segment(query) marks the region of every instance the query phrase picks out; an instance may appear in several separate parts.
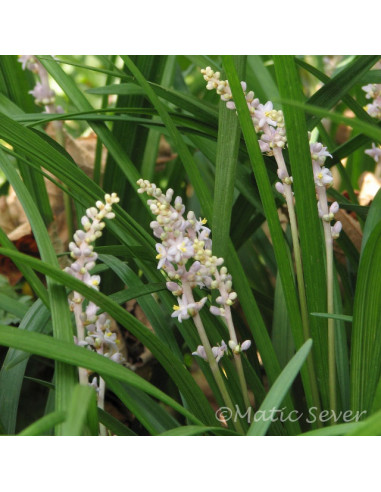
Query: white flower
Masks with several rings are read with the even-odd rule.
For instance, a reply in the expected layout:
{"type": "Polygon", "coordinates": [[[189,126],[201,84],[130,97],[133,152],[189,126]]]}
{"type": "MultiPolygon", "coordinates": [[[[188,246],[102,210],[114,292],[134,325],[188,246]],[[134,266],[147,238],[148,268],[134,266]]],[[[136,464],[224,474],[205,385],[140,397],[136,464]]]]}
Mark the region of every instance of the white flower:
{"type": "Polygon", "coordinates": [[[331,227],[331,231],[332,237],[333,239],[337,239],[339,236],[342,229],[342,223],[339,221],[338,221],[331,227]]]}
{"type": "Polygon", "coordinates": [[[365,153],[374,159],[376,163],[378,163],[381,156],[381,148],[376,146],[373,142],[372,144],[372,148],[370,149],[365,150],[365,153]]]}
{"type": "Polygon", "coordinates": [[[174,311],[170,317],[177,317],[179,322],[183,320],[189,319],[190,317],[195,315],[204,305],[207,299],[207,297],[202,298],[201,301],[188,303],[187,300],[185,293],[180,300],[179,298],[179,305],[174,305],[173,307],[174,311]]]}
{"type": "Polygon", "coordinates": [[[278,192],[283,195],[284,195],[285,192],[283,184],[280,182],[276,182],[275,187],[278,192]]]}
{"type": "Polygon", "coordinates": [[[333,177],[332,174],[328,168],[323,167],[319,170],[320,171],[315,173],[315,177],[314,181],[317,186],[327,187],[331,185],[333,181],[333,177]]]}
{"type": "Polygon", "coordinates": [[[37,72],[38,68],[38,63],[34,55],[20,55],[18,61],[22,64],[22,68],[24,71],[27,67],[27,69],[33,72],[37,72]]]}
{"type": "Polygon", "coordinates": [[[157,243],[156,246],[155,246],[158,253],[156,257],[159,261],[157,268],[159,269],[163,268],[163,267],[167,261],[167,252],[165,248],[162,244],[157,243]]]}
{"type": "Polygon", "coordinates": [[[221,344],[214,347],[212,347],[212,352],[214,357],[215,357],[217,364],[223,356],[227,350],[227,346],[225,342],[222,339],[221,344]]]}
{"type": "Polygon", "coordinates": [[[207,361],[207,357],[206,352],[203,346],[201,345],[199,345],[194,353],[193,351],[192,354],[192,355],[200,357],[204,360],[207,361]]]}
{"type": "Polygon", "coordinates": [[[338,201],[337,203],[336,201],[332,203],[329,209],[329,213],[335,215],[339,210],[339,206],[338,201]]]}
{"type": "Polygon", "coordinates": [[[275,148],[284,148],[287,141],[285,134],[284,128],[279,128],[275,129],[272,127],[268,127],[267,131],[260,137],[259,144],[262,152],[271,152],[275,148]]]}
{"type": "Polygon", "coordinates": [[[381,98],[378,98],[373,101],[373,104],[369,104],[366,108],[368,114],[371,116],[375,118],[381,119],[381,98]]]}
{"type": "Polygon", "coordinates": [[[273,108],[273,104],[271,101],[267,101],[265,105],[261,104],[258,105],[254,113],[254,114],[258,128],[263,128],[267,122],[268,125],[275,126],[277,125],[276,121],[273,120],[270,115],[272,114],[273,108]]]}
{"type": "Polygon", "coordinates": [[[381,84],[369,84],[367,85],[362,87],[362,88],[366,93],[366,98],[369,99],[376,98],[381,95],[381,84]]]}
{"type": "Polygon", "coordinates": [[[243,344],[240,344],[232,340],[230,340],[228,344],[233,353],[237,355],[241,353],[243,351],[245,351],[249,349],[251,345],[251,341],[249,339],[241,343],[243,344]]]}
{"type": "Polygon", "coordinates": [[[171,262],[178,263],[184,258],[188,259],[192,257],[194,253],[193,247],[192,243],[188,237],[183,237],[181,234],[177,239],[168,241],[170,244],[167,250],[167,260],[171,262]]]}
{"type": "Polygon", "coordinates": [[[30,95],[31,93],[35,99],[36,104],[47,105],[48,105],[54,102],[55,95],[54,91],[50,89],[50,87],[39,82],[37,82],[36,85],[33,90],[29,91],[30,95]]]}
{"type": "Polygon", "coordinates": [[[311,156],[312,160],[318,162],[321,167],[324,163],[327,157],[332,157],[332,155],[327,151],[327,147],[323,147],[322,143],[317,142],[316,143],[312,143],[310,144],[310,148],[311,156]]]}
{"type": "MultiPolygon", "coordinates": [[[[227,347],[226,343],[222,340],[220,345],[218,345],[214,347],[212,347],[212,351],[213,355],[216,360],[217,364],[218,363],[225,353],[227,349],[227,347]]],[[[196,351],[192,353],[192,355],[197,356],[201,358],[206,361],[208,360],[204,346],[200,345],[199,344],[196,351]]]]}

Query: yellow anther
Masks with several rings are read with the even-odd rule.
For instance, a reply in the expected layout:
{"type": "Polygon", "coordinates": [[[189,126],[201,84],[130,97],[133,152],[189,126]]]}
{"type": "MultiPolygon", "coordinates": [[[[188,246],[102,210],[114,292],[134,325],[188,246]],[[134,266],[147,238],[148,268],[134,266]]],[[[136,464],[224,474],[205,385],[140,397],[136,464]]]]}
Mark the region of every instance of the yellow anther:
{"type": "Polygon", "coordinates": [[[176,305],[173,305],[173,310],[176,311],[180,309],[180,307],[176,305]]]}

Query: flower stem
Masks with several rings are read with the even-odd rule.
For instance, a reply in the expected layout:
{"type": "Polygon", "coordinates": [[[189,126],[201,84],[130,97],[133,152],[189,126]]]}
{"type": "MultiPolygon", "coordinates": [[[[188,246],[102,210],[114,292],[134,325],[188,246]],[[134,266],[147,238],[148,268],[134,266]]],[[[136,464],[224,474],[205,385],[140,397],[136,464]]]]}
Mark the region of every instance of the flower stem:
{"type": "MultiPolygon", "coordinates": [[[[105,382],[102,377],[99,377],[99,384],[98,403],[98,407],[104,410],[105,392],[106,386],[105,382]]],[[[99,425],[100,431],[100,435],[103,436],[107,436],[107,431],[106,427],[102,424],[99,425]]]]}
{"type": "MultiPolygon", "coordinates": [[[[226,387],[219,368],[212,351],[212,349],[200,316],[198,312],[193,316],[193,320],[197,329],[199,336],[204,347],[211,370],[222,397],[225,405],[230,409],[234,417],[233,420],[234,426],[240,434],[245,434],[244,430],[240,421],[236,419],[236,416],[234,412],[234,406],[226,387]]],[[[193,294],[190,285],[184,282],[182,285],[183,292],[187,297],[189,303],[194,302],[193,294]]]]}
{"type": "MultiPolygon", "coordinates": [[[[284,189],[286,201],[289,213],[291,233],[293,245],[298,290],[304,341],[307,341],[310,337],[310,330],[308,316],[308,312],[304,280],[303,270],[297,223],[295,211],[294,202],[291,185],[284,183],[284,189]]],[[[313,361],[312,354],[310,353],[307,358],[307,367],[312,395],[313,402],[319,413],[321,408],[316,376],[313,361]]],[[[288,176],[288,173],[281,149],[274,149],[274,154],[279,170],[288,176]]]]}
{"type": "MultiPolygon", "coordinates": [[[[337,408],[336,385],[336,372],[335,349],[335,332],[334,328],[335,322],[333,318],[328,318],[328,358],[329,380],[329,391],[330,407],[332,412],[336,413],[337,408]]],[[[326,250],[327,268],[327,310],[328,314],[333,314],[334,310],[333,299],[333,244],[330,224],[327,222],[323,222],[324,230],[326,250]]]]}
{"type": "MultiPolygon", "coordinates": [[[[82,304],[74,303],[74,314],[77,332],[77,337],[78,341],[84,341],[85,337],[85,329],[81,318],[82,310],[82,304]]],[[[79,377],[80,384],[88,385],[88,371],[84,368],[78,367],[79,377]]],[[[80,295],[75,292],[74,293],[74,298],[80,295]]]]}
{"type": "MultiPolygon", "coordinates": [[[[239,378],[241,389],[245,404],[247,410],[251,408],[251,406],[248,394],[247,386],[242,364],[241,355],[239,354],[234,354],[234,358],[237,372],[239,378]]],[[[238,343],[236,334],[232,318],[230,306],[225,306],[225,318],[229,332],[230,340],[233,340],[236,344],[238,343]]]]}

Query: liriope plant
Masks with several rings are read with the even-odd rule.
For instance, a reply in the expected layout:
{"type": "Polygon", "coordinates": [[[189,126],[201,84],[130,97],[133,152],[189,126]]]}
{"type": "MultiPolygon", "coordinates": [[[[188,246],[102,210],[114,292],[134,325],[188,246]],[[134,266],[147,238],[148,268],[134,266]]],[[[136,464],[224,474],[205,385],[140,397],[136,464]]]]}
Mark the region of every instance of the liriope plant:
{"type": "Polygon", "coordinates": [[[0,308],[16,313],[21,322],[15,327],[0,322],[0,345],[5,346],[0,375],[0,420],[3,433],[31,435],[57,434],[248,435],[320,434],[330,435],[379,433],[380,325],[378,297],[381,291],[376,271],[380,264],[380,193],[370,206],[360,206],[350,185],[359,177],[340,163],[350,155],[365,156],[362,147],[377,161],[381,132],[377,124],[378,90],[376,56],[357,56],[328,77],[301,57],[184,57],[180,65],[174,56],[97,57],[98,67],[70,58],[29,56],[0,58],[5,87],[13,81],[12,91],[4,89],[0,98],[0,167],[25,209],[41,255],[41,260],[18,252],[4,231],[0,230],[1,254],[12,259],[33,291],[33,305],[28,308],[0,293],[0,308]],[[57,361],[38,383],[48,385],[51,396],[40,401],[40,415],[21,429],[16,422],[28,360],[40,368],[41,360],[29,354],[57,361]],[[62,271],[45,229],[53,221],[44,180],[49,179],[65,193],[71,263],[62,271]],[[64,132],[75,132],[78,120],[92,128],[98,139],[92,180],[80,169],[64,149],[64,132]],[[117,334],[110,330],[111,319],[144,345],[153,364],[148,373],[139,371],[140,362],[121,355],[117,334]],[[325,83],[307,100],[303,100],[299,65],[325,83]],[[95,108],[73,75],[88,72],[97,75],[91,97],[103,96],[95,108]],[[340,145],[335,142],[335,124],[350,124],[359,134],[340,145]],[[134,416],[126,426],[112,416],[111,404],[127,408],[134,416]],[[345,214],[350,214],[364,236],[361,252],[351,234],[345,214]],[[139,320],[125,309],[125,303],[135,298],[144,313],[139,320]],[[172,148],[157,164],[160,132],[172,148]],[[57,143],[42,133],[44,123],[55,122],[57,143]],[[204,89],[200,69],[209,90],[216,90],[223,102],[217,110],[215,96],[204,89]],[[372,103],[364,110],[365,103],[354,89],[363,87],[372,103]],[[109,152],[103,168],[100,160],[102,143],[109,152]],[[342,115],[347,105],[357,117],[350,119],[342,115]],[[52,79],[62,90],[54,95],[51,86],[52,79]],[[320,123],[322,116],[332,119],[331,127],[320,123]],[[334,179],[333,166],[337,165],[341,176],[334,179]],[[71,76],[65,69],[65,64],[74,66],[71,76]],[[30,97],[45,110],[40,114],[30,97]]]}

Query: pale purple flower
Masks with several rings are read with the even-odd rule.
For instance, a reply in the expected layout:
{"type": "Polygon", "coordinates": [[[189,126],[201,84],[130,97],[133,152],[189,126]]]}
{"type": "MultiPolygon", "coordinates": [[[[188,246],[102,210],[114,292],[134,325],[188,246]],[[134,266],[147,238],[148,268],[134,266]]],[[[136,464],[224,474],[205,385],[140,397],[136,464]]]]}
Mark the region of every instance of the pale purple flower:
{"type": "Polygon", "coordinates": [[[245,351],[249,349],[251,345],[251,341],[249,340],[245,340],[242,344],[238,343],[233,340],[230,340],[228,344],[233,353],[237,355],[241,353],[243,351],[245,351]]]}
{"type": "Polygon", "coordinates": [[[55,95],[54,91],[50,89],[50,87],[39,82],[37,82],[36,85],[33,90],[29,91],[29,92],[35,99],[36,104],[48,105],[54,102],[55,95]]]}
{"type": "Polygon", "coordinates": [[[22,69],[25,70],[26,68],[32,72],[36,72],[38,69],[38,62],[35,57],[34,55],[21,55],[18,60],[22,65],[22,69]]]}
{"type": "Polygon", "coordinates": [[[211,306],[210,308],[210,312],[214,315],[217,316],[225,316],[225,309],[220,307],[215,306],[211,306]]]}
{"type": "Polygon", "coordinates": [[[323,147],[322,143],[317,142],[316,143],[312,143],[310,144],[310,148],[311,156],[312,160],[316,162],[321,166],[323,165],[326,159],[326,157],[332,157],[332,155],[327,151],[327,147],[323,147]]]}
{"type": "Polygon", "coordinates": [[[251,340],[247,340],[243,342],[242,342],[241,346],[241,350],[244,351],[248,350],[251,346],[251,340]]]}
{"type": "Polygon", "coordinates": [[[178,263],[183,259],[188,259],[192,257],[194,253],[193,245],[188,237],[184,237],[180,235],[179,237],[173,240],[168,241],[170,244],[167,250],[167,260],[171,262],[178,263]]]}
{"type": "Polygon", "coordinates": [[[368,114],[373,117],[376,118],[381,119],[381,98],[378,98],[373,101],[373,104],[369,104],[366,109],[368,114]]]}
{"type": "Polygon", "coordinates": [[[199,345],[194,353],[193,351],[192,354],[192,355],[197,356],[201,358],[206,361],[207,361],[207,357],[206,352],[203,346],[201,345],[199,345]]]}
{"type": "Polygon", "coordinates": [[[376,163],[378,163],[381,156],[381,148],[376,146],[375,143],[372,143],[372,148],[370,149],[365,150],[365,153],[374,159],[376,163]]]}
{"type": "Polygon", "coordinates": [[[212,347],[212,352],[214,357],[215,357],[217,364],[223,356],[227,350],[227,346],[225,342],[222,339],[221,344],[214,347],[212,347]]]}
{"type": "Polygon", "coordinates": [[[332,237],[333,239],[337,239],[339,236],[342,229],[342,223],[339,221],[338,221],[331,227],[331,231],[332,237]]]}
{"type": "Polygon", "coordinates": [[[282,183],[280,182],[276,182],[275,187],[278,192],[283,195],[284,195],[284,187],[282,183]]]}
{"type": "Polygon", "coordinates": [[[323,167],[318,171],[320,172],[316,172],[314,178],[316,186],[327,187],[331,185],[333,181],[333,177],[331,171],[327,168],[323,167]]]}
{"type": "Polygon", "coordinates": [[[158,253],[156,257],[159,261],[157,268],[160,269],[166,264],[167,260],[167,251],[165,247],[162,244],[158,243],[155,246],[158,253]]]}
{"type": "Polygon", "coordinates": [[[228,344],[230,348],[234,354],[239,354],[243,351],[248,349],[251,345],[251,341],[249,340],[244,341],[242,344],[236,342],[232,340],[230,340],[228,344]]]}
{"type": "Polygon", "coordinates": [[[369,84],[367,85],[362,87],[362,88],[366,93],[366,98],[369,99],[376,98],[380,96],[381,94],[381,84],[369,84]]]}
{"type": "Polygon", "coordinates": [[[265,105],[261,104],[258,105],[254,113],[254,115],[256,119],[257,125],[260,128],[264,128],[265,124],[273,126],[277,126],[277,122],[273,120],[270,116],[273,110],[273,104],[271,101],[267,101],[265,105]]]}
{"type": "Polygon", "coordinates": [[[338,201],[337,203],[336,201],[332,203],[329,209],[329,213],[335,215],[339,210],[339,206],[338,201]]]}
{"type": "Polygon", "coordinates": [[[202,309],[207,299],[207,297],[202,298],[201,301],[188,303],[186,296],[187,295],[183,295],[179,300],[179,305],[174,305],[173,307],[174,311],[170,317],[177,317],[179,322],[188,319],[202,309]]]}
{"type": "Polygon", "coordinates": [[[279,128],[275,129],[272,127],[268,127],[265,133],[261,135],[259,142],[260,147],[262,152],[267,152],[267,153],[271,152],[275,148],[284,148],[287,140],[285,136],[285,132],[283,128],[279,128]]]}
{"type": "MultiPolygon", "coordinates": [[[[212,347],[212,351],[213,355],[216,360],[217,364],[223,356],[227,350],[227,346],[225,342],[222,340],[220,345],[218,345],[214,347],[212,347]]],[[[196,351],[192,353],[192,355],[197,356],[201,358],[206,361],[208,360],[204,346],[200,345],[199,344],[196,351]]]]}

